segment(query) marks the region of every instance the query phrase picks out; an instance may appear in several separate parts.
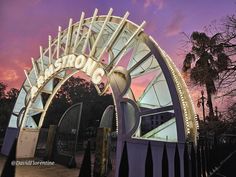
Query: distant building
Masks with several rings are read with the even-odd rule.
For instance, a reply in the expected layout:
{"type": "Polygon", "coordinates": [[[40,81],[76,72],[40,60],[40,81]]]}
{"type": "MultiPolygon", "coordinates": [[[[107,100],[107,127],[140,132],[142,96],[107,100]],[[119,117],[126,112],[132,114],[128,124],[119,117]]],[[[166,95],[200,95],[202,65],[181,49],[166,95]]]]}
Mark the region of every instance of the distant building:
{"type": "Polygon", "coordinates": [[[162,124],[168,121],[172,118],[174,117],[174,113],[169,112],[165,112],[163,113],[150,115],[148,116],[142,117],[141,126],[141,135],[143,135],[156,128],[162,124]]]}

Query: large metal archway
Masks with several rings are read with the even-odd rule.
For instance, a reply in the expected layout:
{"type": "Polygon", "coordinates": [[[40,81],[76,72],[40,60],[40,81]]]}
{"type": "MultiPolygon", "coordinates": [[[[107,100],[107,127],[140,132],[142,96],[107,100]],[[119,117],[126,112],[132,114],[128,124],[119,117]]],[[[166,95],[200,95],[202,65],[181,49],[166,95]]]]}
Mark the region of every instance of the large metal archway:
{"type": "Polygon", "coordinates": [[[85,73],[91,80],[97,89],[99,94],[105,93],[106,89],[111,89],[117,113],[118,141],[117,162],[119,162],[121,151],[121,147],[124,141],[135,142],[144,142],[148,140],[155,142],[183,142],[190,141],[196,143],[197,131],[197,126],[194,108],[186,86],[178,70],[170,58],[160,47],[151,36],[148,36],[143,29],[145,22],[140,25],[137,25],[127,19],[129,15],[128,11],[123,17],[112,16],[112,9],[110,9],[107,15],[98,15],[98,11],[96,8],[91,18],[85,18],[83,12],[80,18],[80,21],[75,23],[70,19],[68,28],[62,31],[60,26],[58,29],[58,35],[53,39],[49,35],[48,47],[44,48],[40,47],[40,55],[35,61],[32,57],[32,67],[30,71],[25,71],[26,79],[23,84],[11,116],[2,150],[3,154],[8,154],[7,147],[12,144],[13,138],[8,138],[19,135],[17,153],[19,157],[30,157],[34,156],[34,152],[37,141],[38,133],[43,123],[46,112],[53,98],[64,82],[79,71],[85,73]],[[41,93],[46,93],[50,95],[45,105],[42,100],[41,93]],[[37,124],[31,116],[41,114],[40,120],[37,124]],[[105,90],[100,90],[99,84],[106,84],[105,90]],[[60,80],[55,86],[54,82],[55,77],[60,80]],[[151,128],[145,129],[145,125],[155,125],[151,128]],[[159,123],[154,123],[149,120],[153,120],[159,123]]]}

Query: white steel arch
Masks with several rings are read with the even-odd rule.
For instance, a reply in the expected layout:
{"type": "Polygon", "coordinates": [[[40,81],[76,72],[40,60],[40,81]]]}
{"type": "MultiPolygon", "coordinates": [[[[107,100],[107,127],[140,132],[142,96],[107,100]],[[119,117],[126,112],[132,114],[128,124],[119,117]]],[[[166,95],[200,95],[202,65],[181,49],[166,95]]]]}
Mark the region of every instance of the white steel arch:
{"type": "MultiPolygon", "coordinates": [[[[145,22],[137,25],[127,19],[129,15],[128,11],[123,17],[112,16],[113,9],[110,9],[107,15],[98,15],[98,11],[96,8],[91,18],[85,18],[85,13],[82,12],[79,22],[73,23],[72,19],[69,20],[68,28],[63,31],[60,26],[58,29],[58,35],[53,39],[50,35],[48,38],[48,47],[44,48],[40,47],[39,57],[32,60],[32,67],[30,71],[25,71],[26,79],[23,84],[9,123],[9,128],[15,128],[20,127],[19,132],[18,153],[28,145],[24,140],[25,132],[36,132],[34,136],[35,140],[32,146],[34,149],[36,145],[38,133],[43,123],[46,112],[54,96],[63,83],[77,72],[83,72],[89,76],[94,83],[97,89],[99,94],[103,94],[108,88],[112,89],[113,96],[117,114],[118,133],[118,137],[121,142],[128,138],[135,139],[159,141],[184,142],[189,141],[196,142],[197,132],[197,126],[194,108],[186,86],[178,70],[170,58],[160,47],[151,36],[144,33],[143,29],[145,22]],[[156,123],[152,128],[145,128],[146,125],[151,125],[150,120],[152,119],[156,121],[162,120],[163,122],[156,123]],[[46,93],[50,95],[45,105],[43,103],[41,93],[46,93]],[[37,114],[41,114],[39,123],[37,124],[32,117],[37,114]],[[105,90],[100,90],[99,85],[102,81],[106,86],[105,90]],[[53,82],[56,77],[61,81],[55,86],[53,82]],[[139,86],[139,93],[136,91],[139,86]],[[18,121],[21,125],[16,125],[18,121]]],[[[20,154],[24,157],[30,157],[34,155],[34,150],[28,154],[20,154]]]]}

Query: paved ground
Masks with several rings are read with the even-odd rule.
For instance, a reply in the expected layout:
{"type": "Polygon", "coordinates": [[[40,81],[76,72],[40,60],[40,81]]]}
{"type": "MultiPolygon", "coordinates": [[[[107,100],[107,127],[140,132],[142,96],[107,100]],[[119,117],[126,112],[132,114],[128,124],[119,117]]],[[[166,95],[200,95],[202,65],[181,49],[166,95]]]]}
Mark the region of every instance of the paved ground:
{"type": "MultiPolygon", "coordinates": [[[[44,165],[44,166],[35,165],[37,166],[28,165],[22,166],[17,166],[16,169],[16,176],[14,177],[78,177],[79,175],[79,168],[70,169],[64,166],[57,164],[49,166],[44,165]]],[[[236,177],[236,169],[235,171],[236,165],[236,153],[234,153],[222,166],[212,177],[236,177]]],[[[5,156],[0,155],[0,175],[6,159],[6,157],[5,156]]],[[[114,168],[112,172],[108,177],[112,177],[114,173],[114,168]]],[[[81,162],[82,159],[77,156],[77,162],[78,160],[81,162]]],[[[77,165],[80,166],[80,163],[77,165]]]]}
{"type": "MultiPolygon", "coordinates": [[[[34,166],[27,165],[25,166],[16,166],[16,176],[14,177],[78,177],[79,173],[79,168],[71,169],[65,167],[61,165],[55,164],[56,165],[46,166],[38,166],[40,165],[34,166]]],[[[6,158],[2,156],[0,156],[0,175],[6,158]]]]}
{"type": "MultiPolygon", "coordinates": [[[[64,166],[58,164],[50,165],[26,165],[20,165],[16,166],[16,176],[14,177],[78,177],[79,175],[79,170],[82,162],[83,156],[82,154],[77,154],[76,160],[77,162],[77,168],[70,169],[64,166]]],[[[6,158],[5,156],[0,155],[0,174],[1,174],[6,158]]],[[[108,177],[113,177],[114,175],[115,170],[114,166],[113,167],[113,169],[111,172],[108,177]]],[[[112,163],[114,165],[115,161],[113,157],[112,163]]],[[[92,154],[92,162],[94,158],[92,154]]],[[[22,160],[21,160],[20,162],[26,162],[22,160]]]]}

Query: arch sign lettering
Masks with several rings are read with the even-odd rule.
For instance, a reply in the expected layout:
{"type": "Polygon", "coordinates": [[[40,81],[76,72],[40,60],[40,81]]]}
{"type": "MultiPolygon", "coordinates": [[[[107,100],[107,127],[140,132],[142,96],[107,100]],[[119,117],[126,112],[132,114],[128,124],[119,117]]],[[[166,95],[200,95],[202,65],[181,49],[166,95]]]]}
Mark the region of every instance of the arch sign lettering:
{"type": "MultiPolygon", "coordinates": [[[[99,95],[104,94],[109,88],[113,96],[116,114],[117,138],[117,158],[116,163],[119,164],[124,143],[127,142],[129,160],[130,176],[136,176],[142,173],[138,167],[144,166],[148,142],[151,142],[153,154],[158,153],[160,149],[159,145],[167,144],[167,149],[174,143],[180,143],[191,142],[196,143],[197,133],[197,122],[193,105],[185,83],[182,78],[181,75],[169,56],[164,52],[153,38],[144,32],[145,21],[138,25],[128,20],[129,12],[125,13],[123,17],[113,16],[113,8],[105,15],[99,15],[96,8],[92,16],[86,19],[83,11],[79,21],[74,23],[70,18],[68,28],[63,30],[59,26],[57,36],[48,38],[48,46],[44,47],[39,46],[39,56],[32,57],[32,68],[25,72],[26,78],[22,85],[20,92],[12,113],[2,149],[2,154],[8,154],[11,145],[15,137],[18,136],[17,156],[25,158],[34,157],[39,131],[43,124],[46,113],[51,102],[57,92],[60,88],[69,78],[78,73],[85,73],[97,89],[99,95]],[[42,94],[49,94],[46,101],[42,99],[42,94]],[[34,120],[34,115],[39,115],[39,121],[34,120]],[[99,85],[103,83],[105,87],[103,91],[99,85]],[[139,159],[136,158],[138,152],[139,159]]],[[[154,157],[153,163],[160,163],[154,157]]]]}
{"type": "Polygon", "coordinates": [[[97,85],[101,83],[102,79],[105,74],[105,70],[100,66],[99,67],[99,63],[94,60],[83,55],[79,55],[77,56],[73,54],[69,54],[71,55],[66,55],[61,58],[57,59],[54,64],[51,64],[45,69],[43,74],[38,77],[36,81],[36,85],[32,86],[30,93],[31,95],[31,99],[32,99],[36,96],[40,89],[40,88],[44,86],[47,81],[48,80],[58,72],[64,69],[71,68],[72,68],[83,71],[85,73],[89,76],[90,76],[93,83],[97,85]]]}

